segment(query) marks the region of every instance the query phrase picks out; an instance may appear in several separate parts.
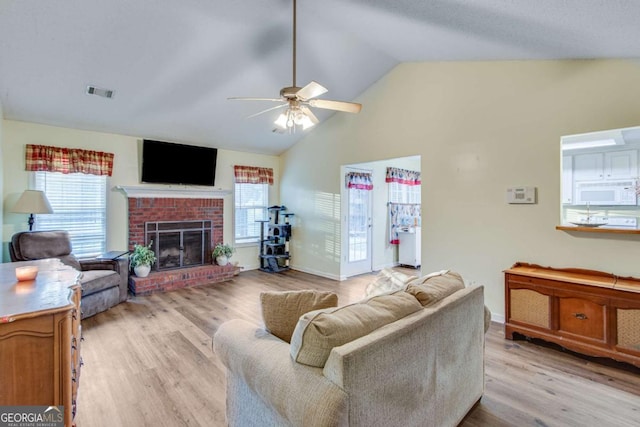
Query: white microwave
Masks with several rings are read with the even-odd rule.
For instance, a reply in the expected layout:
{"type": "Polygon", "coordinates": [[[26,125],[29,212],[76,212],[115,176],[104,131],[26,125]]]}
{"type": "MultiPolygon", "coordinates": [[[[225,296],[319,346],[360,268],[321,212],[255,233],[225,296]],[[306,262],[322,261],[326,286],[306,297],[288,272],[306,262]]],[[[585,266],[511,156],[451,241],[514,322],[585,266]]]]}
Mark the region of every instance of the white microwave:
{"type": "Polygon", "coordinates": [[[625,180],[588,181],[576,182],[576,191],[575,204],[584,205],[588,203],[592,205],[637,205],[636,180],[629,179],[625,180]]]}

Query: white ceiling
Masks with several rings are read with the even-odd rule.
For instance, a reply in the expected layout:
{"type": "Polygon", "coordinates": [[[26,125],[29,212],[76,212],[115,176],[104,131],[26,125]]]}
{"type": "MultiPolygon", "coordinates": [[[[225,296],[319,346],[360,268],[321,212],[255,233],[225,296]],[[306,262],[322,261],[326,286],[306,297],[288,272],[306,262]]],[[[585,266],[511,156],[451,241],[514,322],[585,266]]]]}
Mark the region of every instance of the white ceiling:
{"type": "MultiPolygon", "coordinates": [[[[305,134],[285,135],[271,133],[277,111],[248,119],[244,118],[275,104],[226,100],[232,96],[277,97],[280,89],[291,84],[291,0],[0,0],[0,98],[6,119],[18,120],[245,151],[278,154],[305,134]],[[87,84],[116,91],[111,100],[85,94],[87,84]]],[[[322,98],[351,101],[402,61],[592,58],[640,58],[640,0],[298,0],[298,87],[315,80],[330,89],[322,98]]],[[[322,121],[329,117],[328,111],[314,110],[322,121]]]]}

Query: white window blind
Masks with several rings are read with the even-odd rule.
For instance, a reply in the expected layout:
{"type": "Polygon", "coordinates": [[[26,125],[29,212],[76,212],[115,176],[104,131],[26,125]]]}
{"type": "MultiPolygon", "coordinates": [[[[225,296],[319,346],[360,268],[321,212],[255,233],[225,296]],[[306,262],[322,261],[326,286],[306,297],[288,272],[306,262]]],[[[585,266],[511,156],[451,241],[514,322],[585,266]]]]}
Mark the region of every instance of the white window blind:
{"type": "Polygon", "coordinates": [[[74,254],[80,258],[96,256],[106,251],[106,194],[107,177],[80,173],[66,174],[55,172],[34,172],[35,180],[35,189],[44,191],[53,209],[53,214],[36,215],[35,229],[40,230],[67,230],[70,235],[74,254]]]}
{"type": "Polygon", "coordinates": [[[262,220],[268,220],[268,184],[235,183],[235,243],[237,244],[258,242],[260,237],[260,228],[263,224],[255,221],[262,220]]]}

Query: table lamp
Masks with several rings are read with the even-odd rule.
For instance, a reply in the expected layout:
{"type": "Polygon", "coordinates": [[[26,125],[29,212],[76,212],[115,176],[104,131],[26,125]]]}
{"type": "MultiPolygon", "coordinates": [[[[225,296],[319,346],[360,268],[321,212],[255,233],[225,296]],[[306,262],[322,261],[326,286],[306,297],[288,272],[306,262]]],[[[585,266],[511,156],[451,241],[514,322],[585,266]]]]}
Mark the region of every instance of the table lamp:
{"type": "Polygon", "coordinates": [[[29,226],[29,231],[32,231],[33,225],[35,220],[34,218],[34,214],[49,214],[54,212],[44,192],[35,190],[25,190],[16,203],[12,211],[15,213],[28,213],[30,214],[28,222],[29,226]]]}

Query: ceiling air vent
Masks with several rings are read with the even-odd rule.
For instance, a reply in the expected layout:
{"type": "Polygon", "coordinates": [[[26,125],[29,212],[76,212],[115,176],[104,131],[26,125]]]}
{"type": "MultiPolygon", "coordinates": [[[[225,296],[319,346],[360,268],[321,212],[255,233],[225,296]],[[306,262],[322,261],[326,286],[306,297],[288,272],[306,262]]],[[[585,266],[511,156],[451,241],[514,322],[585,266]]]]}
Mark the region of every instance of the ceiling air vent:
{"type": "Polygon", "coordinates": [[[86,93],[90,95],[95,95],[111,99],[112,97],[113,99],[114,92],[113,90],[98,88],[94,86],[87,86],[87,88],[86,93]]]}

